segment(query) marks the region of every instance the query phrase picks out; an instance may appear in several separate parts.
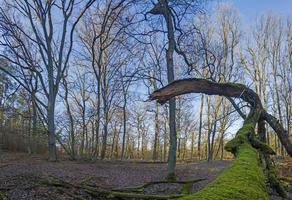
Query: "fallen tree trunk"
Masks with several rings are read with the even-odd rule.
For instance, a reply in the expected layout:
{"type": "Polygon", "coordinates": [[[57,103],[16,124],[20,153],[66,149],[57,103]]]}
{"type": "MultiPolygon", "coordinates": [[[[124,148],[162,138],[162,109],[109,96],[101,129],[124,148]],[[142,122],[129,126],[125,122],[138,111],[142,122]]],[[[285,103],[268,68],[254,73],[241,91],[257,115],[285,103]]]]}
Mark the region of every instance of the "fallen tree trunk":
{"type": "Polygon", "coordinates": [[[270,114],[265,111],[262,113],[263,117],[273,129],[276,133],[281,142],[281,143],[284,147],[289,156],[292,157],[292,143],[290,139],[289,138],[289,134],[283,127],[279,120],[270,114]]]}
{"type": "MultiPolygon", "coordinates": [[[[225,149],[231,152],[235,155],[235,159],[231,166],[218,176],[215,181],[208,185],[207,187],[195,194],[183,197],[183,199],[209,199],[215,200],[220,199],[224,200],[231,199],[240,199],[244,200],[251,199],[270,199],[266,190],[265,176],[263,170],[260,165],[260,154],[265,155],[266,158],[270,154],[274,154],[273,150],[255,135],[255,126],[260,120],[261,124],[264,118],[274,129],[280,137],[281,141],[286,138],[283,135],[283,127],[263,109],[260,99],[256,93],[242,84],[232,83],[218,83],[206,80],[207,79],[194,79],[186,79],[175,81],[168,85],[154,92],[150,96],[150,100],[156,100],[162,104],[166,103],[169,99],[179,95],[190,93],[202,93],[210,95],[217,95],[224,96],[228,98],[240,98],[251,105],[250,112],[244,121],[242,128],[240,128],[235,137],[225,145],[225,149]]],[[[291,157],[292,152],[289,152],[291,142],[284,141],[282,142],[291,157]]],[[[275,181],[274,176],[272,181],[275,181]]]]}
{"type": "Polygon", "coordinates": [[[290,157],[292,157],[292,143],[289,139],[289,135],[278,120],[273,116],[265,111],[262,107],[261,101],[256,93],[251,89],[242,84],[236,83],[218,83],[204,79],[190,78],[192,79],[184,79],[175,81],[168,85],[160,89],[155,91],[150,95],[150,99],[155,100],[162,104],[166,103],[169,98],[180,95],[190,93],[202,93],[210,95],[218,95],[227,97],[240,98],[250,104],[252,108],[259,107],[261,116],[274,130],[278,136],[285,149],[290,157]]]}

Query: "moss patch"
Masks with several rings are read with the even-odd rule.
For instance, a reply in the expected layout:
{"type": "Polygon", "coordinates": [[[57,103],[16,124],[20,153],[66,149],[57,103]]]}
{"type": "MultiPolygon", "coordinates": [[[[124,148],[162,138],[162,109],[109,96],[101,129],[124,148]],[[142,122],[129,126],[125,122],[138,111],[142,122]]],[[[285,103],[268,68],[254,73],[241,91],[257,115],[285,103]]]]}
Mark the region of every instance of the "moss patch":
{"type": "Polygon", "coordinates": [[[292,184],[292,177],[280,177],[279,179],[286,182],[291,182],[292,184]]]}
{"type": "Polygon", "coordinates": [[[183,184],[181,193],[184,194],[190,194],[191,188],[193,184],[190,182],[188,183],[183,184]]]}
{"type": "Polygon", "coordinates": [[[225,150],[226,150],[233,153],[233,154],[237,154],[235,153],[239,151],[238,150],[237,148],[241,145],[245,143],[249,143],[249,139],[248,141],[249,135],[251,135],[254,131],[254,127],[251,122],[247,124],[243,125],[242,128],[240,128],[234,139],[230,140],[225,146],[225,150]]]}
{"type": "Polygon", "coordinates": [[[248,143],[244,143],[238,147],[237,156],[231,165],[211,183],[207,187],[200,191],[192,195],[186,196],[179,199],[188,200],[228,200],[232,199],[243,200],[268,200],[269,198],[266,190],[265,181],[265,177],[263,172],[259,165],[259,156],[257,151],[248,143]]]}
{"type": "Polygon", "coordinates": [[[265,154],[269,155],[273,155],[277,154],[275,152],[270,146],[263,142],[258,139],[259,138],[254,137],[251,141],[252,146],[260,151],[265,154]]]}
{"type": "Polygon", "coordinates": [[[0,192],[0,200],[7,200],[7,199],[4,194],[0,192]]]}
{"type": "Polygon", "coordinates": [[[285,199],[288,197],[287,193],[284,188],[283,186],[277,177],[276,173],[275,168],[271,163],[268,163],[268,171],[267,175],[269,180],[270,185],[271,183],[272,188],[274,188],[277,192],[279,195],[285,199]]]}

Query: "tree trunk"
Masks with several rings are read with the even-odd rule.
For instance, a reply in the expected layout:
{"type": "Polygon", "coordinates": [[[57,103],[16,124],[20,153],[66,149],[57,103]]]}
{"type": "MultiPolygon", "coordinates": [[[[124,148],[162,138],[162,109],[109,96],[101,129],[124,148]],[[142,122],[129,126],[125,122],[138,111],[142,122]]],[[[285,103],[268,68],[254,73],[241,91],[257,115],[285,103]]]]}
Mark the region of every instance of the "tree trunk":
{"type": "MultiPolygon", "coordinates": [[[[170,8],[169,8],[167,0],[159,0],[159,1],[150,12],[151,14],[158,15],[163,15],[164,18],[166,22],[167,28],[168,45],[168,49],[166,51],[167,73],[168,83],[170,83],[175,80],[174,79],[174,69],[173,56],[175,48],[175,44],[174,31],[172,15],[170,8]]],[[[176,106],[175,98],[170,98],[169,101],[169,120],[170,138],[170,142],[168,158],[168,178],[172,180],[175,176],[176,156],[177,142],[175,112],[176,106]]]]}
{"type": "Polygon", "coordinates": [[[36,143],[37,127],[37,108],[36,103],[35,94],[33,91],[32,96],[32,139],[34,144],[32,150],[33,152],[31,153],[35,153],[36,149],[35,146],[36,148],[35,141],[36,143]]]}
{"type": "Polygon", "coordinates": [[[102,146],[101,155],[101,159],[104,159],[106,155],[107,144],[108,128],[108,112],[107,103],[105,103],[104,108],[104,113],[105,117],[104,128],[103,126],[104,130],[103,137],[102,146]]]}
{"type": "Polygon", "coordinates": [[[63,80],[65,90],[64,97],[66,107],[69,120],[70,140],[71,154],[71,158],[72,160],[76,160],[75,142],[74,126],[74,122],[73,117],[70,106],[68,99],[68,88],[66,80],[64,78],[64,82],[63,80]]]}
{"type": "Polygon", "coordinates": [[[155,131],[154,144],[153,151],[152,160],[157,160],[158,154],[158,150],[159,140],[160,130],[159,115],[159,111],[158,102],[155,102],[155,131]]]}
{"type": "Polygon", "coordinates": [[[201,98],[200,112],[199,121],[199,127],[198,142],[198,159],[201,160],[201,142],[202,132],[202,128],[203,118],[202,120],[203,114],[204,99],[204,95],[202,93],[201,98]]]}
{"type": "Polygon", "coordinates": [[[125,89],[123,84],[123,95],[124,99],[123,106],[123,132],[122,145],[121,156],[121,160],[125,159],[124,158],[125,148],[126,133],[127,129],[126,124],[127,126],[126,121],[126,113],[127,115],[126,111],[127,99],[125,89]]]}
{"type": "Polygon", "coordinates": [[[49,161],[56,161],[57,159],[56,147],[55,130],[55,123],[54,119],[55,107],[55,99],[53,96],[55,95],[50,94],[49,98],[48,107],[48,137],[49,155],[49,161]]]}

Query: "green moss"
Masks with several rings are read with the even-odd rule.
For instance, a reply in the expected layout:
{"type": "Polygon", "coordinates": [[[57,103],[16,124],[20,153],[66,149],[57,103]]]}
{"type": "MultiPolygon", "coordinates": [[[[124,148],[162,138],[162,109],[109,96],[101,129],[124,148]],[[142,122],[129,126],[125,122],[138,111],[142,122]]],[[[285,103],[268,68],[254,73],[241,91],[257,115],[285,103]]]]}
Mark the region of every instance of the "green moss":
{"type": "Polygon", "coordinates": [[[245,87],[245,86],[239,83],[229,82],[227,83],[222,83],[227,85],[229,86],[236,87],[245,87]]]}
{"type": "Polygon", "coordinates": [[[184,194],[190,194],[191,188],[193,184],[190,182],[183,184],[182,190],[181,193],[184,194]]]}
{"type": "Polygon", "coordinates": [[[0,200],[7,200],[7,199],[4,194],[0,192],[0,200]]]}
{"type": "MultiPolygon", "coordinates": [[[[242,128],[238,131],[235,138],[230,141],[225,145],[225,149],[235,154],[236,157],[232,164],[210,184],[202,190],[194,194],[186,196],[180,199],[189,200],[187,199],[197,200],[227,200],[231,199],[246,200],[264,200],[269,199],[266,189],[265,180],[265,176],[259,164],[259,155],[256,149],[254,149],[250,142],[253,137],[254,133],[254,126],[252,122],[246,121],[242,128]]],[[[261,142],[259,147],[266,147],[261,142]]],[[[271,149],[265,148],[267,151],[271,149]]]]}
{"type": "Polygon", "coordinates": [[[270,165],[269,166],[269,167],[267,175],[272,188],[274,188],[281,197],[286,198],[288,197],[286,192],[283,186],[279,180],[278,180],[274,166],[270,165]]]}
{"type": "Polygon", "coordinates": [[[238,147],[238,152],[236,158],[230,166],[211,183],[207,187],[200,191],[194,194],[186,196],[179,199],[186,200],[228,200],[232,199],[243,200],[265,200],[269,199],[266,190],[265,181],[265,177],[263,172],[259,165],[259,158],[258,153],[249,143],[244,143],[238,147]]]}
{"type": "Polygon", "coordinates": [[[285,182],[292,182],[292,177],[280,177],[279,179],[285,182]]]}
{"type": "Polygon", "coordinates": [[[258,138],[255,137],[251,139],[251,143],[253,147],[261,151],[262,153],[270,155],[274,155],[276,154],[274,150],[268,145],[258,139],[258,138]]]}
{"type": "Polygon", "coordinates": [[[248,143],[249,141],[248,142],[249,135],[253,133],[254,131],[254,126],[250,123],[248,123],[244,125],[240,128],[236,135],[234,139],[230,140],[225,146],[225,150],[226,150],[233,153],[234,154],[236,154],[237,150],[237,149],[240,145],[244,143],[248,143]]]}

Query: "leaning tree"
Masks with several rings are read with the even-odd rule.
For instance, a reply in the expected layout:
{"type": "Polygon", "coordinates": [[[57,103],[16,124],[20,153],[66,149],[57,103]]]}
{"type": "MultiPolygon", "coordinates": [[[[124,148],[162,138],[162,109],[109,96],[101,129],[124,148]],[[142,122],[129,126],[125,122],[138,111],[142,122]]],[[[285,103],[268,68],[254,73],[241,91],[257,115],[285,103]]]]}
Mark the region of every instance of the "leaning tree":
{"type": "Polygon", "coordinates": [[[169,99],[173,98],[179,95],[190,93],[201,93],[209,95],[216,95],[223,96],[227,98],[239,98],[248,103],[250,107],[250,111],[248,115],[245,119],[243,125],[238,131],[235,137],[224,146],[226,150],[234,154],[235,159],[228,169],[218,176],[216,180],[210,184],[204,189],[199,192],[192,195],[183,197],[185,199],[234,199],[236,196],[236,199],[269,199],[266,188],[265,181],[266,174],[270,184],[280,195],[285,197],[286,194],[277,178],[269,156],[276,153],[265,143],[265,136],[266,132],[264,124],[266,121],[274,130],[280,139],[288,154],[292,157],[292,144],[289,139],[289,135],[278,120],[264,109],[258,95],[251,89],[242,84],[236,83],[218,83],[204,79],[190,78],[192,79],[184,79],[175,81],[160,89],[153,92],[150,96],[150,100],[156,100],[162,104],[166,103],[169,99]],[[258,134],[256,134],[256,124],[258,134]]]}

